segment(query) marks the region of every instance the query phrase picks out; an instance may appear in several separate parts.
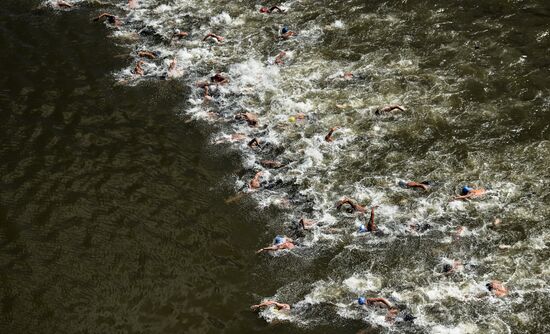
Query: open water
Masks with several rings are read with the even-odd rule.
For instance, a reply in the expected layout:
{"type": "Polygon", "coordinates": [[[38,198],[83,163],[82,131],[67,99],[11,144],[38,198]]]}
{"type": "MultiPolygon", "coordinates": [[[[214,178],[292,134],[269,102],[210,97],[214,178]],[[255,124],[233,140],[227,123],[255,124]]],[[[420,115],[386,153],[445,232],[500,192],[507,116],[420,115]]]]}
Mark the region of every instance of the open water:
{"type": "Polygon", "coordinates": [[[547,223],[550,216],[550,2],[541,0],[427,1],[289,1],[281,4],[285,14],[259,14],[259,1],[140,0],[137,8],[129,9],[125,1],[74,1],[72,10],[56,9],[56,1],[4,0],[0,6],[0,144],[0,332],[13,333],[445,333],[545,333],[550,331],[550,236],[547,223]],[[376,209],[376,222],[382,234],[358,233],[363,217],[334,207],[345,195],[376,209]],[[385,321],[385,310],[356,305],[360,295],[387,298],[401,309],[395,323],[385,321]],[[296,239],[297,248],[275,254],[254,254],[280,233],[296,239]],[[212,100],[206,101],[196,83],[222,71],[230,81],[212,92],[212,100]],[[464,184],[489,189],[487,196],[467,202],[449,202],[464,184]],[[269,309],[256,314],[248,306],[272,298],[293,305],[290,314],[269,309]],[[140,50],[154,50],[159,58],[145,61],[143,77],[132,74],[140,50]],[[434,185],[427,193],[398,187],[398,180],[432,181],[434,185]],[[501,299],[488,293],[485,284],[496,278],[510,290],[501,299]],[[123,24],[118,28],[91,20],[104,11],[117,15],[123,24]],[[233,117],[240,112],[257,113],[260,126],[253,128],[233,117]],[[234,133],[259,138],[262,148],[249,148],[246,141],[227,141],[234,133]],[[387,104],[402,104],[407,110],[377,117],[374,110],[387,104]],[[264,169],[258,161],[271,158],[289,164],[281,169],[264,169]],[[249,192],[248,183],[257,171],[263,171],[261,190],[249,192]],[[309,232],[296,227],[301,216],[320,222],[309,232]],[[283,25],[298,34],[289,40],[276,39],[283,25]],[[201,40],[209,31],[224,36],[222,44],[201,40]],[[455,273],[444,274],[442,268],[456,260],[463,264],[455,273]],[[162,78],[173,58],[178,66],[167,81],[162,78]],[[188,38],[172,40],[174,29],[190,32],[188,38]],[[331,144],[323,140],[330,127],[338,126],[331,144]],[[285,50],[284,65],[275,65],[275,55],[285,50]],[[347,71],[354,73],[349,81],[342,76],[347,71]]]}

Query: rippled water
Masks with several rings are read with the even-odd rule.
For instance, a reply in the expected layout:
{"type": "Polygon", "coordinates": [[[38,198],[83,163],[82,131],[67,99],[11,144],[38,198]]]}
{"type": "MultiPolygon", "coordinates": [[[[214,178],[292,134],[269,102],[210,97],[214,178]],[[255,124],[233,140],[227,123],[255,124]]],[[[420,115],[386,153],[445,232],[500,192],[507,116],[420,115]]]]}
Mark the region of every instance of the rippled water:
{"type": "Polygon", "coordinates": [[[125,5],[83,1],[68,12],[53,11],[48,1],[30,12],[9,3],[2,35],[11,51],[1,63],[10,74],[3,82],[3,103],[10,106],[3,125],[2,174],[2,241],[4,321],[6,327],[29,331],[45,321],[52,330],[79,331],[89,330],[218,332],[287,331],[354,333],[363,328],[377,332],[488,333],[549,331],[549,237],[546,225],[549,209],[549,84],[550,7],[547,1],[343,2],[290,1],[283,4],[286,14],[260,15],[257,2],[173,1],[141,0],[138,8],[130,11],[125,5]],[[382,235],[357,233],[362,217],[335,209],[335,203],[345,195],[369,206],[379,205],[375,216],[382,235]],[[401,308],[395,325],[384,321],[385,311],[355,305],[356,296],[386,297],[401,308]],[[255,256],[252,251],[270,242],[277,233],[297,238],[297,249],[283,254],[255,256]],[[291,314],[265,310],[259,322],[246,306],[270,297],[293,305],[291,314]],[[231,81],[218,88],[208,103],[194,83],[211,76],[222,70],[231,81]],[[464,183],[490,189],[487,197],[469,202],[448,202],[464,183]],[[88,21],[104,10],[122,17],[125,25],[115,30],[88,21]],[[160,57],[144,65],[145,77],[132,75],[137,50],[157,51],[160,57]],[[259,138],[264,148],[252,149],[243,143],[217,144],[235,132],[259,138]],[[403,189],[396,184],[400,180],[433,180],[436,186],[426,193],[403,189]],[[484,285],[493,278],[503,281],[510,293],[502,299],[488,295],[484,285]],[[250,193],[246,184],[261,169],[270,188],[250,193]],[[236,112],[258,113],[260,126],[256,129],[234,120],[236,112]],[[376,108],[393,103],[405,105],[408,111],[376,117],[376,108]],[[297,221],[302,215],[323,223],[309,232],[297,231],[297,221]],[[290,164],[278,170],[266,170],[258,164],[261,159],[276,159],[290,164]],[[160,80],[172,58],[178,61],[177,79],[160,80]],[[453,275],[442,275],[442,266],[457,259],[464,267],[453,275]],[[275,40],[283,24],[299,34],[288,41],[275,40]],[[226,37],[221,45],[200,41],[210,31],[226,37]],[[190,32],[182,41],[170,40],[175,28],[190,32]],[[333,143],[325,143],[324,137],[331,126],[338,126],[333,143]],[[283,67],[273,63],[279,51],[286,50],[283,67]],[[240,200],[224,201],[239,190],[248,194],[240,200]],[[288,121],[300,112],[306,115],[305,120],[288,121]],[[343,80],[346,70],[355,74],[351,80],[343,80]],[[465,226],[460,239],[455,231],[465,226]],[[409,313],[417,319],[404,321],[409,313]],[[496,217],[504,223],[494,227],[496,217]]]}

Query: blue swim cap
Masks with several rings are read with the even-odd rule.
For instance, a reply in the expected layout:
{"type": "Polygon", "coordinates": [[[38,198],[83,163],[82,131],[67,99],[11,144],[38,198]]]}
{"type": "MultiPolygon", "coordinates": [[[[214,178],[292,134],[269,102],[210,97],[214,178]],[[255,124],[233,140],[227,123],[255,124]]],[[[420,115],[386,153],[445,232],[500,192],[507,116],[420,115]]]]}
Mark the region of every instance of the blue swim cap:
{"type": "Polygon", "coordinates": [[[365,225],[363,224],[361,224],[359,228],[359,232],[366,232],[367,230],[365,225]]]}
{"type": "Polygon", "coordinates": [[[357,301],[358,301],[359,306],[360,305],[364,305],[366,302],[366,301],[365,297],[361,296],[360,296],[357,301]]]}
{"type": "Polygon", "coordinates": [[[461,190],[461,195],[465,195],[469,193],[469,192],[473,190],[473,189],[467,186],[463,186],[461,190]]]}
{"type": "Polygon", "coordinates": [[[286,26],[283,26],[282,30],[281,28],[281,34],[284,34],[288,32],[289,30],[290,29],[286,26]]]}
{"type": "Polygon", "coordinates": [[[276,236],[274,240],[274,244],[277,245],[283,243],[285,241],[285,237],[281,236],[277,235],[279,236],[276,236]]]}
{"type": "Polygon", "coordinates": [[[406,186],[406,182],[402,180],[401,179],[398,183],[399,186],[405,188],[406,186]]]}

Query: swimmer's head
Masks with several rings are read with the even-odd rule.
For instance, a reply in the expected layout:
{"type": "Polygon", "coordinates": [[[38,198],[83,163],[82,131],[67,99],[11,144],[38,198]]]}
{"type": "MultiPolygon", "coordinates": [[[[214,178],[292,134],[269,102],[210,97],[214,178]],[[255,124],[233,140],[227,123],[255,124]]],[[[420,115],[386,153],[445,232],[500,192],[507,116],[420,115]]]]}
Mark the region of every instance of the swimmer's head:
{"type": "Polygon", "coordinates": [[[359,306],[360,305],[364,305],[366,302],[366,301],[365,297],[361,296],[360,296],[357,301],[358,301],[359,306]]]}
{"type": "Polygon", "coordinates": [[[472,188],[467,186],[463,186],[461,190],[461,195],[466,195],[473,190],[472,188]]]}
{"type": "Polygon", "coordinates": [[[487,282],[486,287],[489,291],[492,291],[493,290],[493,286],[492,283],[488,283],[487,282]]]}
{"type": "Polygon", "coordinates": [[[398,183],[399,186],[403,188],[407,187],[406,186],[406,182],[402,180],[401,179],[398,183]]]}
{"type": "Polygon", "coordinates": [[[266,7],[261,7],[259,11],[261,12],[259,13],[269,13],[269,9],[266,7]]]}
{"type": "Polygon", "coordinates": [[[443,267],[443,272],[447,273],[451,271],[453,269],[452,265],[451,265],[447,263],[448,264],[444,264],[443,267]]]}
{"type": "Polygon", "coordinates": [[[289,28],[287,26],[283,26],[283,28],[281,30],[281,34],[287,34],[285,33],[289,32],[289,28]]]}
{"type": "Polygon", "coordinates": [[[175,29],[174,32],[174,34],[179,34],[181,32],[180,29],[175,29]]]}
{"type": "Polygon", "coordinates": [[[277,245],[283,243],[285,241],[285,237],[283,236],[277,235],[279,236],[276,236],[274,240],[274,244],[277,245]]]}
{"type": "Polygon", "coordinates": [[[367,232],[367,229],[365,225],[363,224],[361,224],[359,228],[359,232],[362,233],[367,232]]]}

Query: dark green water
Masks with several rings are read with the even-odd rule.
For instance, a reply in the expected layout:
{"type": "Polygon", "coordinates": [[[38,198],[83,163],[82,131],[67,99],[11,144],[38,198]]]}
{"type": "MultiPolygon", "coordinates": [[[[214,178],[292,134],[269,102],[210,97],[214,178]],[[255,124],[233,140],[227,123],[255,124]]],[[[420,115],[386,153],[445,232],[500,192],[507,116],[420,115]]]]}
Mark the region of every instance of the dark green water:
{"type": "MultiPolygon", "coordinates": [[[[324,150],[312,168],[303,171],[309,178],[283,189],[291,194],[310,187],[319,211],[338,218],[336,228],[349,229],[333,240],[322,233],[302,238],[300,250],[282,257],[256,256],[254,251],[278,233],[292,234],[291,222],[302,210],[259,209],[254,199],[225,204],[224,200],[235,194],[235,179],[247,181],[254,171],[244,168],[239,153],[228,145],[212,146],[211,135],[226,126],[188,120],[189,99],[201,94],[190,90],[189,79],[163,81],[152,78],[132,87],[115,84],[116,73],[135,62],[129,56],[135,45],[115,39],[104,25],[89,22],[102,10],[119,10],[91,0],[72,12],[59,12],[38,6],[38,1],[7,0],[0,7],[0,333],[353,333],[372,324],[349,304],[363,291],[396,298],[430,322],[371,328],[371,332],[460,333],[481,332],[546,333],[550,329],[548,228],[550,163],[549,4],[543,1],[422,2],[325,2],[326,7],[307,1],[293,3],[288,17],[260,18],[244,10],[255,7],[253,1],[197,5],[197,15],[177,26],[190,30],[206,24],[223,10],[247,23],[216,26],[229,39],[225,46],[209,49],[219,63],[194,60],[201,76],[258,55],[261,60],[283,48],[293,51],[289,66],[281,69],[287,90],[274,93],[262,82],[256,89],[269,91],[267,100],[228,94],[220,110],[243,104],[254,110],[295,112],[296,105],[276,99],[285,93],[296,102],[310,103],[320,122],[285,131],[288,158],[300,159],[312,136],[337,123],[350,130],[339,137],[367,134],[368,141],[355,140],[334,150],[324,150]],[[382,205],[380,226],[387,226],[389,238],[363,239],[353,237],[355,219],[334,211],[334,201],[341,196],[353,194],[382,205]],[[273,295],[299,306],[293,321],[266,323],[247,307],[273,295]],[[446,203],[460,182],[473,182],[496,189],[488,201],[456,208],[446,203]],[[394,178],[434,178],[443,184],[426,198],[395,190],[394,178]],[[305,38],[273,46],[273,40],[256,33],[248,50],[239,39],[261,29],[267,35],[289,21],[305,38]],[[410,118],[371,119],[367,109],[398,98],[413,110],[410,118]],[[472,298],[476,287],[495,277],[506,282],[512,294],[502,301],[472,298]],[[447,279],[436,276],[441,257],[474,263],[460,275],[447,279]],[[363,79],[346,84],[327,78],[338,68],[359,72],[363,79]],[[410,221],[435,225],[434,231],[420,236],[403,231],[410,221]],[[459,244],[447,242],[460,224],[472,231],[459,244]],[[487,227],[497,215],[505,221],[502,228],[487,227]],[[344,31],[329,27],[336,19],[345,21],[344,31]],[[351,103],[354,110],[336,111],[336,104],[351,103]],[[368,279],[381,282],[371,289],[363,288],[368,279]],[[513,245],[510,251],[498,249],[498,245],[513,245]]],[[[179,1],[144,1],[144,19],[160,19],[167,31],[175,26],[169,13],[153,11],[159,4],[173,5],[179,1]]],[[[265,111],[261,122],[279,122],[265,111]]],[[[234,83],[244,74],[232,69],[234,83]]],[[[168,48],[147,40],[147,47],[168,48]]],[[[250,63],[250,73],[263,72],[250,63]]]]}
{"type": "Polygon", "coordinates": [[[222,200],[233,192],[224,179],[240,167],[236,154],[205,148],[207,130],[185,122],[174,111],[186,89],[175,82],[164,82],[132,88],[114,87],[110,72],[123,65],[125,60],[114,56],[128,53],[124,48],[114,46],[103,27],[89,23],[89,11],[55,14],[48,10],[34,9],[36,2],[12,1],[1,5],[0,99],[1,103],[0,136],[0,269],[1,333],[211,333],[223,331],[238,333],[250,328],[265,328],[264,323],[246,309],[259,298],[256,294],[273,292],[276,283],[258,269],[259,260],[254,254],[265,214],[248,215],[251,205],[226,206],[222,200]]]}

